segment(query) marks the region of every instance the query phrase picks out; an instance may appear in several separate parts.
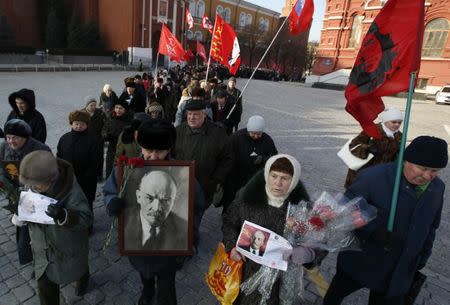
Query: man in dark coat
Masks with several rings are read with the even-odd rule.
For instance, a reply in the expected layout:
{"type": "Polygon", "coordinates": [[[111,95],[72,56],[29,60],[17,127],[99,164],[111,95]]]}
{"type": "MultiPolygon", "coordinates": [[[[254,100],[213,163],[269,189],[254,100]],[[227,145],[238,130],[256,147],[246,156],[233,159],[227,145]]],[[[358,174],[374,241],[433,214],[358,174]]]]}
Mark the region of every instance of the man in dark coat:
{"type": "Polygon", "coordinates": [[[140,94],[136,90],[136,84],[133,79],[130,79],[126,82],[125,87],[126,87],[122,94],[120,95],[119,100],[123,100],[127,102],[129,106],[129,109],[135,113],[141,112],[145,112],[146,102],[146,98],[140,94]]]}
{"type": "Polygon", "coordinates": [[[396,163],[389,163],[371,167],[360,172],[355,181],[348,189],[345,194],[349,198],[360,196],[364,197],[368,203],[376,207],[378,211],[376,219],[355,232],[361,244],[361,250],[340,252],[337,262],[337,270],[324,299],[324,305],[339,305],[345,297],[355,291],[365,287],[370,289],[369,305],[402,305],[404,298],[411,286],[416,272],[424,267],[431,254],[436,231],[440,223],[445,185],[442,180],[437,177],[439,170],[447,166],[448,159],[447,144],[443,139],[427,136],[420,136],[412,141],[405,151],[404,157],[403,172],[400,183],[397,207],[394,225],[392,232],[387,230],[391,200],[396,173],[396,163]]]}
{"type": "Polygon", "coordinates": [[[237,191],[247,183],[254,174],[264,167],[267,160],[272,156],[278,153],[272,138],[264,132],[265,126],[265,122],[263,117],[256,115],[249,118],[246,128],[240,130],[231,136],[231,140],[234,164],[231,171],[227,179],[222,202],[225,210],[234,198],[237,191]]]}
{"type": "Polygon", "coordinates": [[[232,113],[231,111],[235,103],[234,97],[230,96],[225,90],[221,89],[217,91],[211,104],[211,106],[213,117],[213,121],[219,124],[219,126],[223,126],[226,130],[228,135],[232,134],[233,127],[237,125],[239,120],[239,115],[236,108],[236,106],[232,113]],[[228,119],[229,113],[230,115],[228,119]]]}
{"type": "Polygon", "coordinates": [[[26,121],[30,126],[32,130],[32,137],[41,142],[41,143],[45,143],[47,135],[45,119],[40,112],[36,110],[35,97],[34,91],[29,89],[22,89],[18,91],[13,93],[9,97],[9,103],[12,109],[13,109],[7,117],[7,121],[14,119],[20,119],[26,121]]]}
{"type": "Polygon", "coordinates": [[[236,111],[237,123],[234,127],[236,132],[238,130],[238,126],[241,120],[242,112],[243,112],[242,101],[241,91],[240,90],[236,88],[236,78],[233,76],[229,78],[227,88],[227,93],[231,96],[233,97],[236,102],[236,109],[233,111],[236,111]]]}
{"type": "Polygon", "coordinates": [[[225,130],[206,120],[206,103],[201,100],[192,100],[186,105],[187,115],[187,121],[177,127],[177,138],[174,149],[174,155],[176,159],[183,160],[195,160],[195,173],[196,177],[203,189],[205,196],[206,209],[212,204],[214,194],[224,183],[233,163],[231,148],[228,137],[225,130]]]}
{"type": "Polygon", "coordinates": [[[72,165],[75,176],[81,188],[85,194],[92,211],[93,202],[95,198],[97,183],[97,168],[99,161],[98,146],[96,138],[86,130],[90,121],[90,116],[86,111],[77,111],[70,112],[69,116],[69,120],[72,130],[61,137],[57,146],[57,157],[67,161],[72,165]]]}
{"type": "MultiPolygon", "coordinates": [[[[25,121],[17,119],[12,119],[5,124],[5,130],[4,132],[6,140],[0,144],[0,160],[5,161],[20,161],[28,154],[37,150],[51,151],[48,146],[38,141],[32,137],[32,129],[25,121]]],[[[19,263],[22,264],[26,264],[32,261],[33,257],[30,242],[30,237],[28,227],[29,226],[26,225],[22,226],[16,226],[16,241],[18,249],[19,263]]],[[[4,174],[0,168],[0,175],[4,174]]]]}

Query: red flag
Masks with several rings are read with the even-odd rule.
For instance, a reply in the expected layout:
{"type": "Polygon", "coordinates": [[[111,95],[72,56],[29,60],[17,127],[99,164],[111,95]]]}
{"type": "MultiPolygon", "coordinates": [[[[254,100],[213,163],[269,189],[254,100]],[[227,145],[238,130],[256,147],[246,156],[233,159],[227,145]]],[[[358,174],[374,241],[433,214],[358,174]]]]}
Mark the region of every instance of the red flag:
{"type": "Polygon", "coordinates": [[[158,52],[161,54],[166,55],[171,59],[169,60],[174,60],[180,63],[183,59],[185,52],[181,44],[166,26],[162,23],[162,29],[160,38],[159,43],[159,48],[158,52]]]}
{"type": "Polygon", "coordinates": [[[212,23],[206,15],[203,15],[202,22],[202,28],[205,29],[207,29],[211,34],[213,31],[213,29],[214,27],[212,23]]]}
{"type": "Polygon", "coordinates": [[[380,139],[381,135],[373,121],[384,108],[381,96],[392,95],[409,89],[410,72],[419,71],[423,36],[424,32],[424,0],[389,0],[375,18],[362,42],[361,47],[350,75],[349,81],[345,91],[345,96],[347,100],[346,109],[360,124],[367,134],[380,139]]]}
{"type": "Polygon", "coordinates": [[[197,42],[197,46],[196,51],[198,56],[200,56],[203,60],[205,62],[207,61],[207,57],[205,48],[203,44],[198,41],[197,42]]]}
{"type": "Polygon", "coordinates": [[[188,29],[192,29],[194,26],[194,20],[192,16],[187,7],[186,8],[186,21],[188,25],[188,29]]]}
{"type": "Polygon", "coordinates": [[[220,15],[216,15],[216,21],[215,30],[213,34],[211,45],[211,57],[229,69],[230,73],[234,75],[237,71],[240,65],[241,60],[240,55],[240,49],[237,37],[232,27],[221,18],[220,15]]]}
{"type": "Polygon", "coordinates": [[[185,53],[183,59],[185,62],[189,62],[190,60],[194,55],[190,49],[187,49],[185,53]]]}
{"type": "Polygon", "coordinates": [[[290,13],[289,18],[290,32],[292,35],[296,35],[302,32],[309,30],[312,22],[312,18],[314,13],[314,4],[313,0],[297,0],[297,1],[290,13]]]}

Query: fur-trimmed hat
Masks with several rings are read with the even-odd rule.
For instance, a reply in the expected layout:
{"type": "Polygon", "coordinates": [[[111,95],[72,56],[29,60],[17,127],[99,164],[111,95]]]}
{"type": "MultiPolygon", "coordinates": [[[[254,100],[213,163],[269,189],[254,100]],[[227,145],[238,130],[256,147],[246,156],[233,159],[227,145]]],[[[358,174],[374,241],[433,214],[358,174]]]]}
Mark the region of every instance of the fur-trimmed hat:
{"type": "Polygon", "coordinates": [[[206,109],[206,102],[203,100],[191,100],[187,101],[185,108],[186,111],[190,110],[191,111],[202,110],[206,109]]]}
{"type": "Polygon", "coordinates": [[[405,150],[404,155],[404,160],[417,165],[433,168],[446,168],[448,161],[448,145],[446,141],[442,139],[436,137],[428,136],[419,136],[412,141],[405,150]]]}
{"type": "Polygon", "coordinates": [[[83,122],[87,124],[89,124],[90,120],[90,114],[85,111],[76,110],[72,112],[71,112],[68,117],[69,123],[71,124],[75,121],[83,122]]]}
{"type": "Polygon", "coordinates": [[[137,141],[140,146],[145,149],[170,149],[174,145],[176,137],[176,132],[175,127],[171,124],[162,120],[154,119],[149,120],[151,121],[143,122],[138,130],[137,141]]]}
{"type": "Polygon", "coordinates": [[[18,119],[12,119],[7,122],[6,123],[4,127],[4,132],[5,136],[8,135],[13,135],[21,137],[26,138],[30,137],[32,134],[32,129],[28,123],[22,120],[18,119]]]}
{"type": "Polygon", "coordinates": [[[58,167],[56,159],[50,151],[37,150],[30,153],[26,155],[23,159],[20,164],[19,177],[20,182],[25,185],[32,185],[51,182],[58,176],[58,167]]]}

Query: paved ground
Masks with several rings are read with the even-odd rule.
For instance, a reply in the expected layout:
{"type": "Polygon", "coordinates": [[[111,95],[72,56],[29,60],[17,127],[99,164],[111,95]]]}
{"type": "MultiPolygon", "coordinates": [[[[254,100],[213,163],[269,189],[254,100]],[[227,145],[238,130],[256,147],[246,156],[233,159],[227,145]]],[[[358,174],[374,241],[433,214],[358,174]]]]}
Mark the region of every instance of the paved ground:
{"type": "MultiPolygon", "coordinates": [[[[342,190],[346,169],[342,162],[336,157],[336,153],[347,139],[359,132],[359,127],[343,109],[345,102],[342,92],[307,88],[296,84],[255,81],[249,87],[245,95],[244,120],[254,114],[261,114],[266,118],[267,132],[272,135],[280,152],[284,152],[294,155],[302,165],[302,179],[311,194],[321,191],[337,192],[342,190]]],[[[110,83],[117,92],[121,90],[126,72],[84,72],[26,73],[0,73],[0,95],[3,105],[0,109],[0,125],[4,124],[9,109],[7,98],[11,92],[24,87],[36,90],[38,108],[47,119],[48,143],[54,152],[59,137],[69,130],[67,116],[70,111],[83,106],[83,97],[88,94],[99,96],[104,83],[110,83]]],[[[73,284],[62,288],[61,304],[114,304],[121,305],[134,304],[138,299],[141,287],[138,275],[130,266],[127,259],[119,256],[116,241],[105,255],[101,249],[111,221],[105,212],[102,201],[101,188],[99,184],[95,212],[95,234],[91,237],[90,265],[92,276],[88,293],[82,298],[75,297],[73,284]]],[[[177,294],[180,305],[199,304],[205,305],[218,304],[204,283],[203,278],[221,235],[220,209],[210,208],[205,215],[201,227],[199,254],[185,264],[177,277],[177,294]]],[[[10,215],[0,208],[0,305],[39,304],[35,290],[35,281],[30,279],[32,270],[31,265],[19,266],[15,244],[15,229],[9,221],[10,215]]],[[[450,298],[450,271],[448,255],[450,246],[449,225],[450,208],[447,202],[444,208],[441,226],[438,232],[432,257],[424,270],[429,277],[416,305],[448,305],[450,298]]],[[[423,101],[414,101],[409,139],[422,134],[435,135],[450,140],[448,122],[450,107],[423,101]]],[[[313,282],[306,282],[306,304],[321,304],[321,299],[313,282]]],[[[329,282],[335,268],[335,255],[331,255],[324,261],[320,271],[329,282]]],[[[344,301],[346,305],[367,304],[367,291],[360,291],[344,301]]],[[[385,104],[403,108],[404,99],[388,98],[385,104]]],[[[441,175],[444,181],[450,181],[450,171],[446,168],[441,175]]]]}

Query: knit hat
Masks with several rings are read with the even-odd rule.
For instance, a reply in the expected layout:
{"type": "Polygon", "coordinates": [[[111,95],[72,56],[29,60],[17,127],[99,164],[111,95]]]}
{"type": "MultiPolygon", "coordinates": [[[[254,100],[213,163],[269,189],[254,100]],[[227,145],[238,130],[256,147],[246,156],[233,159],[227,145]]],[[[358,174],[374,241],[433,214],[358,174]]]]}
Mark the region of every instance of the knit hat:
{"type": "Polygon", "coordinates": [[[90,95],[89,95],[85,97],[84,100],[86,106],[87,106],[92,102],[97,102],[95,97],[90,95]]]}
{"type": "Polygon", "coordinates": [[[255,116],[250,117],[247,124],[247,131],[250,132],[263,132],[265,127],[265,121],[263,117],[258,115],[253,115],[255,116]]]}
{"type": "Polygon", "coordinates": [[[152,102],[149,106],[146,107],[146,113],[151,114],[149,113],[155,112],[163,113],[163,108],[160,104],[156,102],[152,102]]]}
{"type": "Polygon", "coordinates": [[[137,141],[140,146],[145,149],[170,149],[174,145],[176,137],[176,132],[175,127],[171,124],[162,120],[156,119],[151,119],[150,121],[144,122],[141,125],[138,130],[137,141]]]}
{"type": "Polygon", "coordinates": [[[191,101],[187,101],[185,108],[186,111],[191,110],[189,111],[202,110],[206,109],[206,104],[204,100],[189,100],[191,101]]]}
{"type": "Polygon", "coordinates": [[[385,122],[394,121],[402,121],[404,120],[404,116],[401,111],[395,108],[386,108],[380,115],[380,117],[383,123],[385,122]]]}
{"type": "Polygon", "coordinates": [[[26,155],[23,159],[20,164],[19,177],[20,182],[25,185],[31,185],[50,182],[57,177],[58,173],[58,167],[56,159],[50,151],[37,150],[30,153],[26,155]]]}
{"type": "Polygon", "coordinates": [[[448,145],[446,141],[442,139],[436,137],[428,136],[419,136],[412,141],[405,150],[404,155],[404,160],[417,165],[433,168],[446,168],[448,161],[448,145]]]}
{"type": "Polygon", "coordinates": [[[127,110],[129,109],[129,105],[127,101],[124,99],[119,99],[114,105],[114,106],[116,105],[120,105],[127,110]]]}
{"type": "Polygon", "coordinates": [[[89,124],[90,120],[90,114],[85,111],[76,110],[72,112],[71,112],[68,117],[69,123],[71,124],[75,121],[83,122],[87,124],[89,124]]]}
{"type": "Polygon", "coordinates": [[[4,132],[5,136],[8,135],[13,135],[21,137],[26,138],[30,137],[32,134],[32,130],[29,124],[26,122],[22,120],[18,119],[11,119],[5,124],[4,128],[4,132]]]}

